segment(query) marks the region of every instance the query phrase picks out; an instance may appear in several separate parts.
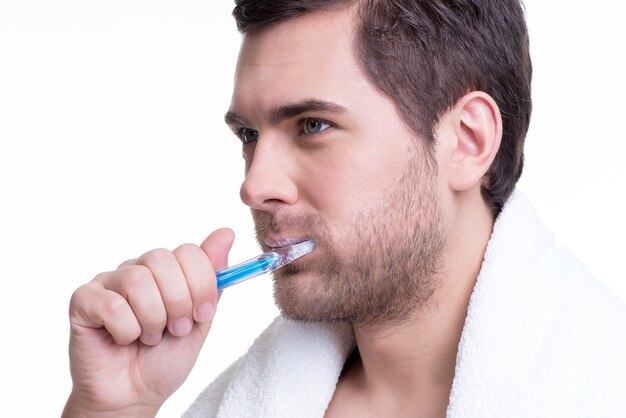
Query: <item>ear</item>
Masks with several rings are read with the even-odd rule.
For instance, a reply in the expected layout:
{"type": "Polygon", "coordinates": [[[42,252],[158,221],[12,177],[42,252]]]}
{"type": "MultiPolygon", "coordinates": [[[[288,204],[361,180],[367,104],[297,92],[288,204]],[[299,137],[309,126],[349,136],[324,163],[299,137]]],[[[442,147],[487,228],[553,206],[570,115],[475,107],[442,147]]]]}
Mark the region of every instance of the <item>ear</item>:
{"type": "Polygon", "coordinates": [[[492,97],[482,91],[474,91],[462,97],[450,112],[448,121],[450,130],[454,139],[451,144],[448,155],[449,159],[449,186],[452,191],[462,191],[467,190],[479,184],[493,162],[500,145],[502,133],[502,119],[499,109],[492,97]]]}

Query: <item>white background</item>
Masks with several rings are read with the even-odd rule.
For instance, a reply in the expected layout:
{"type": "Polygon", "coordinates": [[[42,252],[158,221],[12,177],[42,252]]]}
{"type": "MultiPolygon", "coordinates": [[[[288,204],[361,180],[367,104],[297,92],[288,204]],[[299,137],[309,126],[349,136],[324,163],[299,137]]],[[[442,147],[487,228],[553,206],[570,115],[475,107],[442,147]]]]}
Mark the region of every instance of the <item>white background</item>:
{"type": "MultiPolygon", "coordinates": [[[[156,247],[173,248],[184,242],[200,243],[215,227],[229,226],[238,233],[230,261],[239,261],[258,253],[248,212],[237,197],[243,171],[238,142],[221,122],[229,102],[239,38],[230,14],[231,1],[70,1],[0,0],[0,318],[2,322],[0,377],[3,416],[59,416],[71,386],[67,356],[67,305],[73,290],[99,272],[115,268],[122,261],[156,247]]],[[[626,31],[623,2],[604,0],[594,2],[527,0],[527,10],[535,72],[533,120],[527,141],[526,168],[520,185],[533,200],[542,219],[554,229],[558,242],[577,254],[594,274],[626,300],[626,285],[623,265],[626,204],[622,196],[626,177],[625,113],[626,31]]],[[[182,389],[163,407],[159,417],[178,416],[214,376],[240,355],[275,315],[269,278],[249,282],[225,292],[213,329],[197,365],[182,389]]]]}

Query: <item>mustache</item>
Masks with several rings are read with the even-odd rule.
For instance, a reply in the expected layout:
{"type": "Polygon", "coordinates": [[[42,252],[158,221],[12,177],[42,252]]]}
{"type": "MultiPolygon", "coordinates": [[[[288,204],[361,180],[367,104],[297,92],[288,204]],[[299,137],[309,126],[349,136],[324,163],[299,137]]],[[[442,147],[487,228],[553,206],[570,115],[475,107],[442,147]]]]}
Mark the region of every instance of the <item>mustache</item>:
{"type": "Polygon", "coordinates": [[[269,235],[275,235],[283,233],[294,235],[304,236],[314,239],[328,230],[319,216],[314,214],[293,214],[281,209],[271,212],[253,212],[253,217],[255,225],[256,241],[263,247],[265,247],[264,240],[269,235]]]}

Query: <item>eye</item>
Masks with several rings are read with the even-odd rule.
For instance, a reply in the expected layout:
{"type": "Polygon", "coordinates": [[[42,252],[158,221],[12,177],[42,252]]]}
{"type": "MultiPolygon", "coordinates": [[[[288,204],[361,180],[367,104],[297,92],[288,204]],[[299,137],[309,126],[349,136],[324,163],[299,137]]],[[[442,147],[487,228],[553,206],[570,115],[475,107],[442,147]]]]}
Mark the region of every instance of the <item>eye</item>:
{"type": "Polygon", "coordinates": [[[317,118],[307,118],[302,121],[302,128],[304,132],[309,135],[316,134],[324,131],[331,126],[329,123],[317,118]]]}
{"type": "Polygon", "coordinates": [[[238,136],[242,142],[243,144],[247,144],[258,141],[259,136],[259,132],[255,130],[247,128],[241,128],[238,132],[238,136]]]}

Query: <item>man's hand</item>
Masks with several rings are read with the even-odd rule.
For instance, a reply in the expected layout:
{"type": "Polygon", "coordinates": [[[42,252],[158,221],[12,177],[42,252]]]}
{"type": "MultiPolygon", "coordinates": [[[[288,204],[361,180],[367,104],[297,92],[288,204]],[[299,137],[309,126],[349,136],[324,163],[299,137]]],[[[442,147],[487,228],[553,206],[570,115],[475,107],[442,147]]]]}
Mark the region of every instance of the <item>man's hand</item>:
{"type": "Polygon", "coordinates": [[[227,266],[227,257],[234,239],[233,231],[221,229],[211,234],[200,246],[185,244],[172,251],[160,249],[149,251],[138,258],[124,262],[117,270],[100,274],[73,294],[70,305],[71,334],[70,339],[70,364],[73,388],[63,416],[154,416],[166,399],[180,387],[192,369],[211,325],[218,299],[215,271],[227,266]]]}

